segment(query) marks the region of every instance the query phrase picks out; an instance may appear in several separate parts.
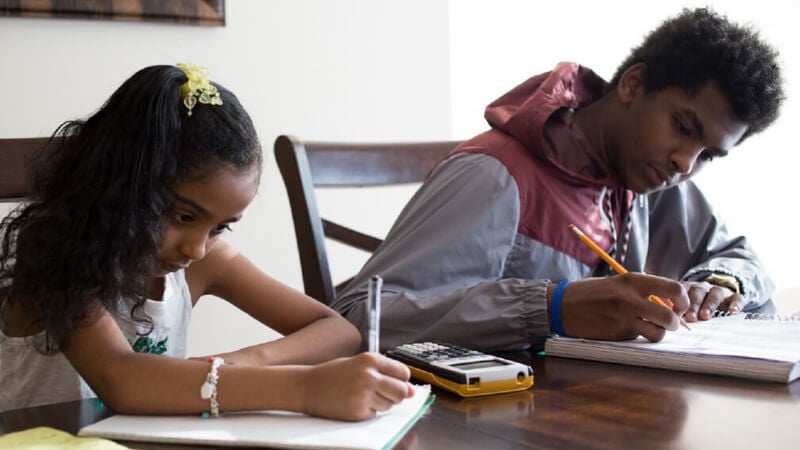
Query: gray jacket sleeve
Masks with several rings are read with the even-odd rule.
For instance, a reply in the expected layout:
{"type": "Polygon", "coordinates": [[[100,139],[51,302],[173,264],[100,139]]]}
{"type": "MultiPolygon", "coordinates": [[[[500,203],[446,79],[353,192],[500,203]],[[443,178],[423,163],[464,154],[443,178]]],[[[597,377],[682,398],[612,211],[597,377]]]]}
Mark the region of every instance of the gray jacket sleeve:
{"type": "Polygon", "coordinates": [[[337,298],[332,306],[360,329],[365,338],[367,283],[370,276],[377,274],[383,277],[380,348],[384,350],[404,343],[430,340],[451,343],[485,351],[526,349],[549,334],[546,304],[546,290],[549,280],[506,279],[502,277],[507,256],[512,247],[517,230],[519,214],[519,201],[516,183],[503,165],[491,156],[472,154],[460,154],[441,164],[431,175],[401,213],[381,246],[367,262],[359,274],[337,298]]]}
{"type": "Polygon", "coordinates": [[[689,181],[670,189],[653,194],[649,198],[649,243],[648,272],[662,274],[678,279],[690,281],[702,280],[712,273],[731,275],[737,279],[745,301],[745,310],[755,309],[769,301],[774,290],[774,285],[765,272],[757,256],[743,236],[731,236],[702,193],[693,182],[689,181]]]}

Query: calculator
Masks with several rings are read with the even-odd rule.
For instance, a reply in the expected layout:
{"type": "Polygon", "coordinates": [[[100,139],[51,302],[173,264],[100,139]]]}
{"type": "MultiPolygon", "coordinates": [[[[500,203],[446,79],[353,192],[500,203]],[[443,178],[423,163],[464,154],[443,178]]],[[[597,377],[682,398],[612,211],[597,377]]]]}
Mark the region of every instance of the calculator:
{"type": "Polygon", "coordinates": [[[408,366],[413,378],[436,386],[464,397],[472,397],[525,390],[531,387],[534,381],[533,371],[530,366],[506,359],[450,344],[429,342],[403,344],[386,352],[387,356],[402,362],[408,366]]]}

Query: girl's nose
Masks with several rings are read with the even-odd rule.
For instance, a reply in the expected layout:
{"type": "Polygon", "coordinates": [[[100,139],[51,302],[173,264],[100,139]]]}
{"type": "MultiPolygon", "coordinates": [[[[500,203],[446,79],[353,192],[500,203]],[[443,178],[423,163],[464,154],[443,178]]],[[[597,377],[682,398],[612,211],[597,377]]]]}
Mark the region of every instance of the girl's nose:
{"type": "Polygon", "coordinates": [[[205,256],[207,249],[208,236],[200,233],[192,233],[185,236],[181,243],[180,250],[182,254],[193,261],[201,260],[205,256]]]}

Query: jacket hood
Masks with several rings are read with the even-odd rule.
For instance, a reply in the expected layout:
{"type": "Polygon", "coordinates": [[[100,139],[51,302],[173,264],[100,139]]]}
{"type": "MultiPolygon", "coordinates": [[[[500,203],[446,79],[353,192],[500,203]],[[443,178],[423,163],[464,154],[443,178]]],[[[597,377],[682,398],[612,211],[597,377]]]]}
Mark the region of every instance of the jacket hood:
{"type": "Polygon", "coordinates": [[[536,156],[561,170],[565,176],[594,185],[614,185],[618,183],[610,175],[606,162],[601,159],[602,149],[591,149],[581,131],[572,128],[573,112],[603,97],[607,83],[590,69],[577,64],[564,62],[557,65],[554,70],[532,77],[494,101],[486,108],[485,117],[491,126],[511,136],[536,156]],[[548,140],[556,136],[572,141],[571,145],[552,146],[548,140]]]}
{"type": "Polygon", "coordinates": [[[607,83],[590,69],[574,63],[563,62],[558,64],[553,71],[533,76],[494,101],[486,108],[485,117],[491,126],[509,134],[529,149],[539,148],[542,141],[544,125],[553,113],[563,108],[578,109],[600,98],[603,94],[607,83]]]}

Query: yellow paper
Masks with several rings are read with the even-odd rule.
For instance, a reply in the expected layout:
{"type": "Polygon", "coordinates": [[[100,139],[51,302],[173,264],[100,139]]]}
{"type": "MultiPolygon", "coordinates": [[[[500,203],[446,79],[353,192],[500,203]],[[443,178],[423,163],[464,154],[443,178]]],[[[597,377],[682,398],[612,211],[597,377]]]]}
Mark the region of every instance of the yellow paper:
{"type": "Polygon", "coordinates": [[[21,431],[7,434],[0,436],[0,450],[20,449],[37,450],[61,450],[65,449],[86,450],[119,450],[128,448],[108,440],[99,438],[81,437],[77,437],[69,433],[49,427],[37,427],[21,431]]]}

